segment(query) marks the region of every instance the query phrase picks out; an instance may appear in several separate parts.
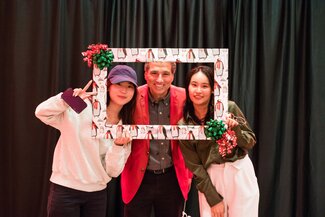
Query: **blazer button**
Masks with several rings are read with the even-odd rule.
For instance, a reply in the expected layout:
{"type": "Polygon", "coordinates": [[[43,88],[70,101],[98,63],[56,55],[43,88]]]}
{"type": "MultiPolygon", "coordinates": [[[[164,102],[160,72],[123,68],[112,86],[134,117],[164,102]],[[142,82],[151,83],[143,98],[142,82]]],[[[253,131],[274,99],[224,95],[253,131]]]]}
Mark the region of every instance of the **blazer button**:
{"type": "Polygon", "coordinates": [[[141,168],[141,172],[144,172],[145,170],[145,168],[141,168]]]}

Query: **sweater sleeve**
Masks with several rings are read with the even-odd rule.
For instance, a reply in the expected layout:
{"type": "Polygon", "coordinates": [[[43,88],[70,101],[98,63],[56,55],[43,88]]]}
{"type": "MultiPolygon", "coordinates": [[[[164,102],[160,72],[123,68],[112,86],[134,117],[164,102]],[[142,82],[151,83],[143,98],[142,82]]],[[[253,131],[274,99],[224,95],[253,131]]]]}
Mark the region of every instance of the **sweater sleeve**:
{"type": "Polygon", "coordinates": [[[198,155],[195,146],[195,142],[193,141],[183,140],[179,140],[180,146],[186,165],[192,172],[194,176],[194,181],[196,182],[196,186],[198,190],[204,194],[206,198],[208,203],[211,207],[217,204],[223,200],[223,197],[217,192],[215,187],[212,183],[211,180],[198,155]]]}
{"type": "Polygon", "coordinates": [[[111,140],[113,144],[109,147],[107,153],[106,151],[105,160],[106,170],[107,174],[111,177],[116,177],[120,175],[124,168],[126,162],[131,152],[131,142],[125,145],[121,146],[115,145],[115,143],[111,140]]]}
{"type": "Polygon", "coordinates": [[[64,113],[69,107],[64,101],[61,97],[62,93],[60,93],[56,95],[39,104],[36,109],[35,112],[35,116],[40,119],[40,120],[46,124],[58,129],[63,118],[64,114],[64,113]]]}
{"type": "Polygon", "coordinates": [[[231,101],[229,101],[228,110],[230,113],[235,114],[233,115],[240,118],[245,121],[243,122],[245,123],[239,123],[239,125],[231,129],[235,131],[237,138],[237,143],[239,147],[245,150],[249,150],[252,149],[256,142],[256,137],[254,133],[250,127],[243,113],[235,102],[231,101]]]}

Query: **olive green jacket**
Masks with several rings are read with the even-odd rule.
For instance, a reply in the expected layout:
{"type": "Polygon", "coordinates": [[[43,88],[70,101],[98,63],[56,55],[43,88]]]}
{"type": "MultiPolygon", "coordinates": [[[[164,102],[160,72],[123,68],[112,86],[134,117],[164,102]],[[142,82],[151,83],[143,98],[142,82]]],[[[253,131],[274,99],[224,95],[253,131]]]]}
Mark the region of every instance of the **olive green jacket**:
{"type": "MultiPolygon", "coordinates": [[[[208,202],[211,207],[222,201],[223,197],[217,191],[214,185],[213,185],[207,172],[207,170],[211,164],[221,164],[227,162],[232,162],[243,158],[251,148],[255,145],[256,141],[255,135],[251,129],[244,116],[242,112],[235,102],[229,100],[228,105],[228,112],[234,114],[234,116],[243,118],[245,121],[245,123],[241,123],[237,126],[231,129],[236,132],[237,140],[237,147],[233,151],[232,156],[225,159],[220,155],[218,149],[218,145],[215,140],[180,140],[180,147],[187,167],[190,169],[194,176],[193,177],[196,184],[197,189],[204,194],[208,202]]],[[[189,116],[189,123],[185,123],[183,118],[177,123],[180,125],[196,125],[193,120],[189,116]]]]}

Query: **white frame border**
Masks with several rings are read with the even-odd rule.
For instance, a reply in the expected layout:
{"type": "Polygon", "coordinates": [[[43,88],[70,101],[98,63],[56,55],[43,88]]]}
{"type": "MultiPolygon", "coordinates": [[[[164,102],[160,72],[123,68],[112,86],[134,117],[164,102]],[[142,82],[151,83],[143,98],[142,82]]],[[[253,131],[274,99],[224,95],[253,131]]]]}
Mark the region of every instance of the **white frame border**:
{"type": "MultiPolygon", "coordinates": [[[[228,49],[208,48],[111,48],[114,55],[113,62],[152,62],[156,61],[163,62],[190,63],[214,63],[214,77],[215,81],[214,90],[214,119],[223,119],[228,109],[228,49]]],[[[93,90],[98,92],[97,96],[93,96],[93,112],[92,135],[93,137],[109,139],[113,139],[121,136],[123,131],[128,131],[133,139],[153,139],[180,140],[187,139],[205,140],[207,139],[204,132],[204,126],[194,125],[189,126],[185,125],[180,126],[178,125],[114,125],[106,124],[106,108],[107,88],[106,84],[107,76],[107,68],[101,70],[94,66],[93,71],[93,90]]]]}

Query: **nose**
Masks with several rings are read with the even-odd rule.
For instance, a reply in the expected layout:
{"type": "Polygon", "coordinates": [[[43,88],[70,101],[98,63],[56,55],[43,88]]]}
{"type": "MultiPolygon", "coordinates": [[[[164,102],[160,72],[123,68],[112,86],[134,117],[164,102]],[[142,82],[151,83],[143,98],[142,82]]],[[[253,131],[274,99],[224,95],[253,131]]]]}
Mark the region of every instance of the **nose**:
{"type": "Polygon", "coordinates": [[[126,93],[127,91],[127,87],[121,87],[121,92],[126,93]]]}
{"type": "Polygon", "coordinates": [[[163,80],[162,74],[160,73],[159,72],[157,79],[158,82],[162,82],[163,80]]]}

